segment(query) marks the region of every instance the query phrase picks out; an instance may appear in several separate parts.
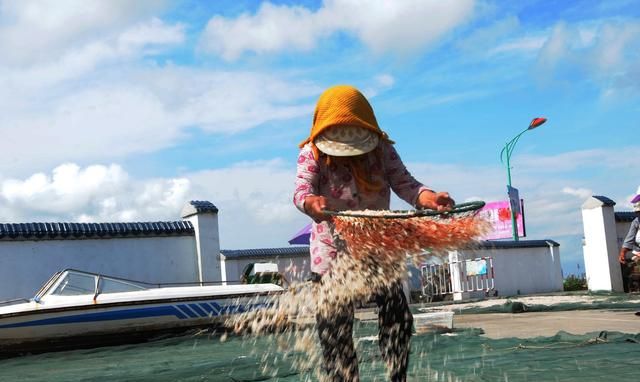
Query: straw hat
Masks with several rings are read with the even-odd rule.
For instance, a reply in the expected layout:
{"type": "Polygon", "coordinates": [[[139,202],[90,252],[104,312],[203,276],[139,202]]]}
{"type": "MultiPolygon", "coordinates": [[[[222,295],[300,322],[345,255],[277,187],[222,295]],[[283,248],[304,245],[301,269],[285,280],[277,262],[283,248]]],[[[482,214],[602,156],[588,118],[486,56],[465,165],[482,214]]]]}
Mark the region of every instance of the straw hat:
{"type": "Polygon", "coordinates": [[[379,135],[373,131],[365,128],[353,126],[332,126],[317,136],[314,142],[318,149],[327,155],[336,156],[353,156],[365,154],[375,149],[379,142],[379,135]]]}

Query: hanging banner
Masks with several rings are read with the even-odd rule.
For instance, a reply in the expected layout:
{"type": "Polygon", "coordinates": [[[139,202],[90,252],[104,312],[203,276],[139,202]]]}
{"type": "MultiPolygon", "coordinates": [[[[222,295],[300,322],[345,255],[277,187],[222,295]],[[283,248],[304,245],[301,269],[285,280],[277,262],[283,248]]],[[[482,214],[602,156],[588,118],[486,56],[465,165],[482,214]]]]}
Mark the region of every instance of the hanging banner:
{"type": "MultiPolygon", "coordinates": [[[[513,237],[512,234],[511,208],[510,201],[496,201],[492,202],[487,202],[483,208],[479,211],[479,215],[483,217],[490,222],[492,229],[489,234],[482,239],[487,240],[508,239],[513,237]]],[[[517,232],[519,237],[525,237],[526,235],[524,215],[524,205],[522,199],[518,204],[520,212],[516,214],[516,223],[518,228],[517,232]]]]}
{"type": "Polygon", "coordinates": [[[521,214],[520,201],[519,193],[518,189],[507,185],[507,190],[511,209],[516,215],[521,214]]]}

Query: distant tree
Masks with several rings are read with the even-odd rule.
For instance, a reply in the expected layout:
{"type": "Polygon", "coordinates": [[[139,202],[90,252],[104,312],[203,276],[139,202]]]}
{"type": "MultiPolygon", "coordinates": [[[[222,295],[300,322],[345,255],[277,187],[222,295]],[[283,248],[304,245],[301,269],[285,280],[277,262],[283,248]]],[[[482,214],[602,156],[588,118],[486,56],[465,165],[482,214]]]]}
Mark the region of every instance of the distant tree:
{"type": "Polygon", "coordinates": [[[587,290],[588,288],[587,283],[586,276],[584,273],[580,276],[575,275],[571,274],[563,280],[563,287],[564,291],[570,291],[587,290]]]}

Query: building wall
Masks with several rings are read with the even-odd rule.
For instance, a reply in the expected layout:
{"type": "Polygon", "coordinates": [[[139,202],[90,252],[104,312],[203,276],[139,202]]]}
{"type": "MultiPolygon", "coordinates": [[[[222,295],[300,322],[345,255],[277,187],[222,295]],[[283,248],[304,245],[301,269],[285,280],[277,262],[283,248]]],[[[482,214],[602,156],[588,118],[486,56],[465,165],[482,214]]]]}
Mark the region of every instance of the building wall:
{"type": "Polygon", "coordinates": [[[251,263],[272,262],[277,264],[279,273],[283,274],[290,283],[304,281],[309,275],[310,271],[309,260],[309,255],[303,256],[272,256],[256,257],[230,258],[226,259],[222,256],[223,265],[225,281],[232,283],[239,281],[243,271],[246,266],[251,263]]]}
{"type": "Polygon", "coordinates": [[[221,282],[219,240],[217,208],[209,201],[189,201],[181,213],[183,220],[170,222],[118,223],[60,223],[0,224],[0,301],[19,298],[29,298],[56,272],[70,268],[151,283],[170,283],[221,282]]]}
{"type": "Polygon", "coordinates": [[[195,236],[172,236],[168,237],[95,239],[77,240],[0,241],[0,301],[11,299],[32,297],[42,284],[48,280],[55,272],[69,268],[155,283],[193,282],[198,280],[197,260],[195,253],[195,236]]]}
{"type": "Polygon", "coordinates": [[[616,230],[618,247],[621,247],[624,240],[628,232],[631,225],[631,222],[616,222],[616,230]]]}
{"type": "Polygon", "coordinates": [[[459,251],[462,259],[469,259],[485,257],[492,257],[493,263],[495,289],[501,297],[522,294],[530,294],[563,291],[563,281],[561,268],[559,247],[555,246],[529,248],[497,248],[493,249],[487,248],[459,251]]]}
{"type": "MultiPolygon", "coordinates": [[[[485,257],[493,257],[495,288],[501,296],[511,295],[555,292],[563,290],[563,282],[560,263],[560,250],[558,244],[552,241],[537,240],[533,241],[516,243],[508,242],[493,243],[487,242],[480,248],[455,252],[455,259],[450,257],[450,261],[459,261],[485,257]]],[[[278,264],[279,272],[284,273],[289,281],[303,281],[309,276],[309,254],[299,254],[288,256],[280,254],[276,255],[281,249],[275,248],[260,250],[273,253],[260,256],[253,255],[251,250],[242,250],[236,251],[235,255],[226,258],[223,250],[222,261],[222,268],[226,270],[224,274],[228,282],[238,281],[245,266],[251,263],[266,262],[274,262],[278,264]],[[294,275],[289,269],[295,268],[294,275]]],[[[412,266],[410,268],[411,278],[408,282],[407,289],[416,290],[422,290],[420,270],[412,266]]],[[[454,298],[461,299],[485,296],[483,292],[476,294],[465,293],[458,296],[454,294],[454,298]]],[[[460,287],[454,286],[454,290],[459,291],[460,287]]]]}

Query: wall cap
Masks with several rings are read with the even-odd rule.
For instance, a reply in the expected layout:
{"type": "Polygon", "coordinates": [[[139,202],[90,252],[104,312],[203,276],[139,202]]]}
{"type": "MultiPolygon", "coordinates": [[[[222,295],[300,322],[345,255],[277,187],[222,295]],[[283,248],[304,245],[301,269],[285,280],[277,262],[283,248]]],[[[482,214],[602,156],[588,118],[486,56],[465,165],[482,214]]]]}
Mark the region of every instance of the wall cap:
{"type": "Polygon", "coordinates": [[[616,205],[615,201],[611,200],[611,199],[604,196],[595,195],[586,200],[582,205],[582,209],[593,209],[603,207],[612,207],[616,205]]]}
{"type": "Polygon", "coordinates": [[[186,218],[195,215],[199,214],[210,213],[217,214],[219,210],[214,204],[208,201],[192,200],[185,205],[183,209],[181,214],[182,218],[186,218]]]}

